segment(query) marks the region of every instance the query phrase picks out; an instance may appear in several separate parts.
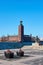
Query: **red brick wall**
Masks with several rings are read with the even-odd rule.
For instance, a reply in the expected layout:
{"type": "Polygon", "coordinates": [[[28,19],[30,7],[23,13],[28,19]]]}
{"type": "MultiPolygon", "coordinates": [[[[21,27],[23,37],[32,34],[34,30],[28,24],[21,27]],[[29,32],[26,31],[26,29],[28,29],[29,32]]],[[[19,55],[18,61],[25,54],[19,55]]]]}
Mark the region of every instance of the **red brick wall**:
{"type": "Polygon", "coordinates": [[[1,39],[0,37],[0,41],[1,43],[1,39]]]}
{"type": "Polygon", "coordinates": [[[14,42],[18,41],[18,36],[12,36],[14,37],[9,37],[9,41],[16,41],[14,42]]]}

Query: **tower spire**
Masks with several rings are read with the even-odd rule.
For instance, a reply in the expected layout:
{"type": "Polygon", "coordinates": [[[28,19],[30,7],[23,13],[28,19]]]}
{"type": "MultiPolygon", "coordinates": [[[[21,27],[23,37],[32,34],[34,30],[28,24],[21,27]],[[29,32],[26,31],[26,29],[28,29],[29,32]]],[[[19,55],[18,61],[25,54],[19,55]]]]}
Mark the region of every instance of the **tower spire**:
{"type": "Polygon", "coordinates": [[[20,25],[22,25],[22,22],[24,21],[20,21],[20,25]]]}

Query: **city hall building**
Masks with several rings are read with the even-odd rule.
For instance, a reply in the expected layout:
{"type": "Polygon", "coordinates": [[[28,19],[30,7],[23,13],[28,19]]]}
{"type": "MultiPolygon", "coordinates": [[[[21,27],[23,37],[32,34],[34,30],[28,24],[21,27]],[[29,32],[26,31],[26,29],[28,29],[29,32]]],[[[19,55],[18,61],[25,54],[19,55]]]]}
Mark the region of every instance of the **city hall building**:
{"type": "Polygon", "coordinates": [[[24,42],[35,41],[35,37],[32,37],[32,35],[24,35],[24,27],[22,23],[22,21],[20,21],[20,25],[18,27],[18,35],[16,36],[12,36],[2,37],[0,38],[0,42],[24,42]]]}

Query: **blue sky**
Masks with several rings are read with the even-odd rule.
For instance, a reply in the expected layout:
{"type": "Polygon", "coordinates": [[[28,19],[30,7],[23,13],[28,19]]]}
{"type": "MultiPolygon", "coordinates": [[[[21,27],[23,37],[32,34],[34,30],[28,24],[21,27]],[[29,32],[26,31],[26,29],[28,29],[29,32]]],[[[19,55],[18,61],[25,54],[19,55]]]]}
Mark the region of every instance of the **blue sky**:
{"type": "Polygon", "coordinates": [[[20,22],[21,19],[23,21],[24,29],[24,34],[30,35],[31,34],[34,36],[38,35],[39,37],[43,37],[43,0],[0,0],[0,37],[4,35],[5,35],[5,36],[9,34],[10,35],[17,35],[18,33],[18,26],[20,22]]]}

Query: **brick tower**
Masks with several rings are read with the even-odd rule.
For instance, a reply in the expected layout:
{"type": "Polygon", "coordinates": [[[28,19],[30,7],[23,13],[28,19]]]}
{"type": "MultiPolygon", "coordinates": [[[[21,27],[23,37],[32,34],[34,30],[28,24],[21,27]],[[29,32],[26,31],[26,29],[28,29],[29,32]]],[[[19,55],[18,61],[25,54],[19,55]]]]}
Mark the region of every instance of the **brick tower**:
{"type": "Polygon", "coordinates": [[[20,42],[24,41],[23,40],[24,34],[24,27],[22,23],[24,21],[20,21],[20,24],[18,28],[18,37],[20,42]]]}

